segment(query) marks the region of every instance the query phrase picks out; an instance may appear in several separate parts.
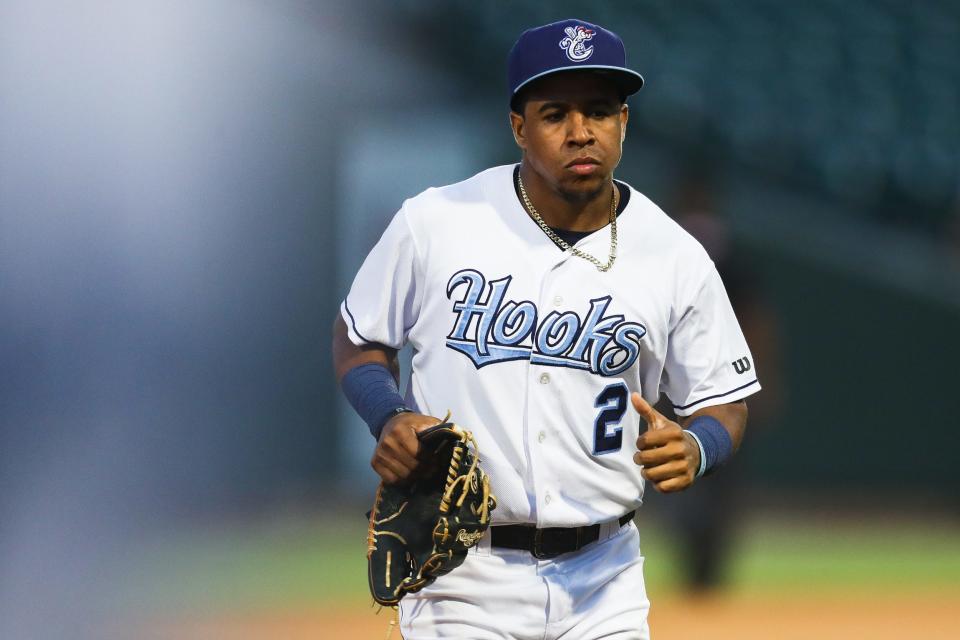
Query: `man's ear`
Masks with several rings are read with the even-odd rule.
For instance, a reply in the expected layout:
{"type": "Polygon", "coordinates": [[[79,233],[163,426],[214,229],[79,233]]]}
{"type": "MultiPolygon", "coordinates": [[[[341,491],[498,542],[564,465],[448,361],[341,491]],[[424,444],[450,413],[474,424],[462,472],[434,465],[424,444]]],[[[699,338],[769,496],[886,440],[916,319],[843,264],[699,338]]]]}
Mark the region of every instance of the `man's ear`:
{"type": "Polygon", "coordinates": [[[525,123],[524,117],[520,114],[512,110],[509,115],[512,132],[516,143],[521,149],[525,149],[526,144],[524,127],[525,123]]]}
{"type": "Polygon", "coordinates": [[[625,139],[627,127],[627,123],[629,119],[629,109],[626,103],[622,103],[620,111],[621,129],[621,145],[625,139]]]}

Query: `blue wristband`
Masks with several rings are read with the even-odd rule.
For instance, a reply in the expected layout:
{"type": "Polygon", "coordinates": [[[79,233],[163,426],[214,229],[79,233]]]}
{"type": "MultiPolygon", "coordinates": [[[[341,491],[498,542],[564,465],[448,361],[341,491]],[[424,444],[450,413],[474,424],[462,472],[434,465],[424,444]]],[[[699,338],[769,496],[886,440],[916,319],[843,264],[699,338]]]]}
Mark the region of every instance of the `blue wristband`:
{"type": "Polygon", "coordinates": [[[708,474],[725,464],[733,454],[733,444],[728,431],[715,417],[705,415],[694,418],[686,429],[694,438],[700,448],[701,458],[700,467],[697,474],[697,478],[708,474]]]}
{"type": "Polygon", "coordinates": [[[372,435],[378,440],[385,423],[396,414],[409,411],[392,374],[386,367],[380,364],[371,363],[354,367],[345,374],[341,381],[342,390],[353,408],[367,424],[372,435]]]}

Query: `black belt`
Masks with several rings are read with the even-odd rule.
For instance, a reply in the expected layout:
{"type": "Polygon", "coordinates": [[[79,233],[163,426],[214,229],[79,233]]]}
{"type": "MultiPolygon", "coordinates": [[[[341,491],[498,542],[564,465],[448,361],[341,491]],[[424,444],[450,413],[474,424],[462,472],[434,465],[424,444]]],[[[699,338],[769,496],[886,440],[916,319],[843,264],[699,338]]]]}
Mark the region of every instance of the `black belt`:
{"type": "MultiPolygon", "coordinates": [[[[527,550],[537,559],[547,559],[578,550],[587,545],[598,540],[601,526],[600,524],[569,528],[548,528],[538,529],[531,525],[511,525],[491,527],[491,546],[527,550]]],[[[632,511],[619,518],[619,523],[621,527],[633,519],[636,512],[632,511]]]]}

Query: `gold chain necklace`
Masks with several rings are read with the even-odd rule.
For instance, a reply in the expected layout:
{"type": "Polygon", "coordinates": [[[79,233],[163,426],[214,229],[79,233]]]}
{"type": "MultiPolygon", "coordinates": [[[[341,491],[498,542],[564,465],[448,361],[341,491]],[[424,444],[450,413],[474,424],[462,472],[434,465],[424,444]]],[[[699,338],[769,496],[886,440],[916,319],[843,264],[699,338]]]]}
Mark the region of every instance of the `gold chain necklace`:
{"type": "Polygon", "coordinates": [[[616,186],[613,186],[610,215],[611,240],[609,258],[606,265],[602,264],[597,258],[570,245],[556,234],[545,222],[541,217],[527,195],[522,179],[518,173],[517,177],[519,188],[525,208],[547,236],[562,249],[590,262],[601,272],[607,272],[613,265],[616,258],[617,243],[616,186]]]}

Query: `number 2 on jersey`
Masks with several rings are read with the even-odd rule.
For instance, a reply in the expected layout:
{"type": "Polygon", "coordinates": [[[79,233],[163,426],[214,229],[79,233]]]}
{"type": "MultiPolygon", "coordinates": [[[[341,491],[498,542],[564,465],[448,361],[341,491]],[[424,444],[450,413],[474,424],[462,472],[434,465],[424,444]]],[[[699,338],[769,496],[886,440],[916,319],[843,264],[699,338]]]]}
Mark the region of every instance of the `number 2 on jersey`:
{"type": "Polygon", "coordinates": [[[620,450],[622,443],[622,427],[620,423],[627,409],[628,390],[625,384],[621,382],[607,386],[602,390],[596,399],[594,406],[601,409],[594,423],[594,455],[600,455],[620,450]],[[611,426],[615,425],[611,433],[611,426]]]}

